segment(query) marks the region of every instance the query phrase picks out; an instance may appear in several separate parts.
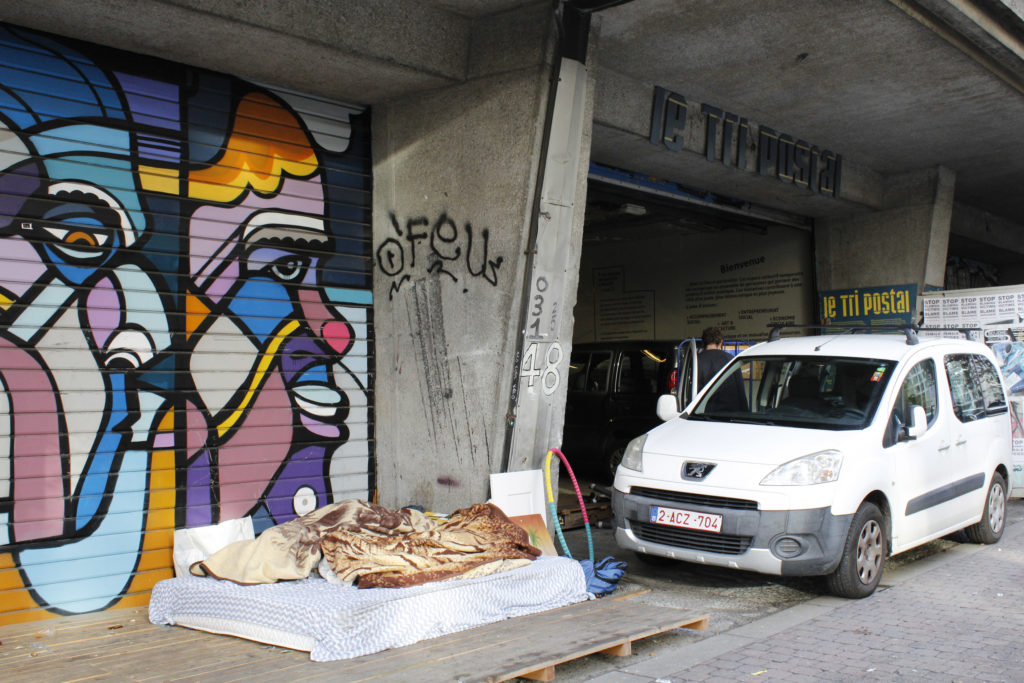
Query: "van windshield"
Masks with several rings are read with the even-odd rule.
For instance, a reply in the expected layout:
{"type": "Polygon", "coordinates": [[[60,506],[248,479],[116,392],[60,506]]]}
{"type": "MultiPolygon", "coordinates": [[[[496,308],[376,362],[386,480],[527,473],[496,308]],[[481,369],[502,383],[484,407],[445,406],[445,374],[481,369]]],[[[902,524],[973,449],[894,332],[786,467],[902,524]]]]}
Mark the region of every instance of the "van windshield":
{"type": "Polygon", "coordinates": [[[741,357],[732,361],[698,402],[687,419],[764,424],[835,430],[862,429],[870,423],[895,365],[894,361],[854,358],[807,356],[741,357]]]}

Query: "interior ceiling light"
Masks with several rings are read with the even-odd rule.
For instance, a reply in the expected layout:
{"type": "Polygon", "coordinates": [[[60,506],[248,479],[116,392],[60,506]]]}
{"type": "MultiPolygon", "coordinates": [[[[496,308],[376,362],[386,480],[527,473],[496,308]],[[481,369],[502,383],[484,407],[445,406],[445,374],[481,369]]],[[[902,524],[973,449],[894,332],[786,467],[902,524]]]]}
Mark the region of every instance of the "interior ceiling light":
{"type": "Polygon", "coordinates": [[[624,203],[619,207],[619,211],[625,214],[639,216],[643,216],[647,214],[647,210],[645,206],[631,203],[624,203]]]}

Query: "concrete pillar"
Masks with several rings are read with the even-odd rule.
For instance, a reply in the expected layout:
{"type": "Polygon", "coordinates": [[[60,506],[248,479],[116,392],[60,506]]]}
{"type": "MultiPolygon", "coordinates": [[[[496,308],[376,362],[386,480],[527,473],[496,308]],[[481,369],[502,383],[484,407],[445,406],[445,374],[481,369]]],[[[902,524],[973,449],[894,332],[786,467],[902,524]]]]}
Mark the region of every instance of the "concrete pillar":
{"type": "Polygon", "coordinates": [[[894,284],[916,283],[920,293],[926,285],[941,287],[943,283],[953,204],[955,172],[942,166],[893,176],[886,179],[883,207],[877,211],[815,220],[815,254],[818,290],[823,290],[894,284]]]}
{"type": "MultiPolygon", "coordinates": [[[[513,360],[521,349],[523,308],[531,235],[552,71],[558,67],[556,28],[550,6],[542,5],[535,10],[494,17],[475,24],[467,82],[463,84],[380,104],[373,107],[374,190],[373,239],[376,352],[376,457],[380,503],[390,506],[418,504],[443,512],[487,499],[490,473],[501,469],[517,364],[513,360]]],[[[579,240],[566,259],[578,264],[579,240]]]]}

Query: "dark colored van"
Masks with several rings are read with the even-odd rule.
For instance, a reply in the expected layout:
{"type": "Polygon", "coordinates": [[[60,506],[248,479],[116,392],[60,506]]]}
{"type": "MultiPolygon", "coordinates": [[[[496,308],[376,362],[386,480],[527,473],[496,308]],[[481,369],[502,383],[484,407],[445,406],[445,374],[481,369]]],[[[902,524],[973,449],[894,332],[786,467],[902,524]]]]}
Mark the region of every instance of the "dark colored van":
{"type": "Polygon", "coordinates": [[[575,471],[603,482],[611,482],[627,442],[661,423],[655,412],[658,396],[675,390],[671,382],[675,364],[678,341],[618,341],[577,344],[571,353],[562,449],[575,471]]]}
{"type": "MultiPolygon", "coordinates": [[[[622,341],[575,344],[571,354],[562,449],[575,471],[610,484],[628,441],[662,423],[656,413],[658,396],[675,393],[683,408],[696,393],[695,357],[701,346],[699,338],[681,341],[622,341]]],[[[724,348],[734,355],[753,344],[745,341],[726,340],[724,348]]]]}

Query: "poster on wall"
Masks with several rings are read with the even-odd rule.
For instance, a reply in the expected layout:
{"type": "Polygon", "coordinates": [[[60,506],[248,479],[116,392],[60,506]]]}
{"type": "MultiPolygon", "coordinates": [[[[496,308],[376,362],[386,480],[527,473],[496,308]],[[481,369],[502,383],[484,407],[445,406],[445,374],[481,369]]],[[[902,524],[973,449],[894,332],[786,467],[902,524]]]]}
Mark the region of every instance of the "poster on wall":
{"type": "Polygon", "coordinates": [[[926,292],[922,297],[923,327],[936,329],[922,331],[922,335],[953,337],[967,336],[985,342],[992,350],[1000,367],[1009,398],[1012,433],[1013,468],[1010,485],[1015,497],[1024,497],[1024,321],[1024,286],[926,292]]]}
{"type": "Polygon", "coordinates": [[[648,235],[637,234],[626,240],[585,242],[581,258],[580,282],[575,312],[574,341],[647,340],[679,340],[698,335],[708,326],[719,326],[727,338],[755,341],[766,339],[771,325],[806,323],[812,319],[813,298],[810,235],[806,231],[774,225],[761,232],[733,229],[710,232],[648,235]]]}

